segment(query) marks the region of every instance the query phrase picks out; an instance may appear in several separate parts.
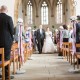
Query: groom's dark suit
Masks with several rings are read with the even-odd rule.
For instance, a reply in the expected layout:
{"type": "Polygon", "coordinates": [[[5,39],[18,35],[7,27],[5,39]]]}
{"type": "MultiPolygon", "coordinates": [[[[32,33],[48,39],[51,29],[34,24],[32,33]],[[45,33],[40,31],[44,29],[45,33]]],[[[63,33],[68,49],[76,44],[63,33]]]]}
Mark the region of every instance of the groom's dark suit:
{"type": "Polygon", "coordinates": [[[37,44],[39,53],[42,53],[42,50],[44,42],[45,37],[45,33],[44,29],[41,29],[41,33],[39,28],[36,33],[36,38],[38,43],[37,44]]]}

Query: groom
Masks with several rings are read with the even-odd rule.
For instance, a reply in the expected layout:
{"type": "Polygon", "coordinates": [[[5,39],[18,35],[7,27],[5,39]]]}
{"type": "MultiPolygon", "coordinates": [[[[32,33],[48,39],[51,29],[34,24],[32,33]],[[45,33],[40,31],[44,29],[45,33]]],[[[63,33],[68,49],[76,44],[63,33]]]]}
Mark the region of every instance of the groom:
{"type": "Polygon", "coordinates": [[[42,52],[42,50],[44,42],[45,36],[45,32],[43,28],[42,30],[42,25],[40,25],[39,28],[36,33],[37,44],[39,53],[40,55],[42,52]]]}

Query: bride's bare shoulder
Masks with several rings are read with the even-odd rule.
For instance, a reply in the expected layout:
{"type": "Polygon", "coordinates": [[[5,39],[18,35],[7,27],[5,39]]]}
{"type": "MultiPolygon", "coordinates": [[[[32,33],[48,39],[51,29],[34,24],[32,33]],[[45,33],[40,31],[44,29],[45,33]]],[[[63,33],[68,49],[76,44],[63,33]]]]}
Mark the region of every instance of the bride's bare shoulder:
{"type": "Polygon", "coordinates": [[[45,33],[49,33],[49,34],[53,32],[49,31],[46,31],[45,33]]]}
{"type": "Polygon", "coordinates": [[[52,32],[50,31],[48,32],[52,34],[52,32]]]}
{"type": "Polygon", "coordinates": [[[49,33],[47,31],[44,33],[49,33]]]}

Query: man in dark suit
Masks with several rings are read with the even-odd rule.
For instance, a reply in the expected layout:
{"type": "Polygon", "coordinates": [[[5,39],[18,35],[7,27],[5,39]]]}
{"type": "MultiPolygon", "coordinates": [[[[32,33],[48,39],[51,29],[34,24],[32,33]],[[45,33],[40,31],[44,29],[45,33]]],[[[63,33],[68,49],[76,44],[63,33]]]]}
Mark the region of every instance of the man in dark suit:
{"type": "Polygon", "coordinates": [[[0,8],[0,14],[1,12],[1,6],[0,8]]]}
{"type": "Polygon", "coordinates": [[[36,35],[37,43],[39,54],[43,53],[42,52],[42,50],[44,42],[45,36],[45,32],[43,28],[42,30],[42,25],[40,25],[38,30],[36,31],[36,35]]]}
{"type": "MultiPolygon", "coordinates": [[[[13,42],[13,33],[14,33],[13,21],[12,21],[12,18],[6,14],[7,13],[7,7],[3,5],[3,6],[1,6],[1,13],[0,13],[0,49],[2,47],[4,48],[4,57],[5,57],[5,60],[10,60],[10,51],[11,51],[11,47],[13,42]]],[[[8,79],[8,66],[5,67],[5,78],[6,78],[6,80],[8,79]]],[[[11,78],[13,78],[12,76],[11,78]]],[[[0,56],[1,57],[1,56],[0,56]]],[[[1,58],[0,59],[1,59],[1,58]]]]}
{"type": "MultiPolygon", "coordinates": [[[[76,43],[79,44],[80,44],[80,16],[77,16],[77,20],[76,27],[76,43]]],[[[80,52],[80,48],[76,48],[76,52],[80,52]]],[[[78,59],[78,63],[80,64],[80,59],[78,59]]],[[[77,65],[77,62],[76,63],[77,65]]]]}

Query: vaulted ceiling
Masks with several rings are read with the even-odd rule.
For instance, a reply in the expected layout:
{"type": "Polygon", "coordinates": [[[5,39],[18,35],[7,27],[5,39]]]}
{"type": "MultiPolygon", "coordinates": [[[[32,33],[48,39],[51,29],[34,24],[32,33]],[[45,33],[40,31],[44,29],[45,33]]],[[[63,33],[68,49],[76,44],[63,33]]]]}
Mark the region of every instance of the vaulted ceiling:
{"type": "MultiPolygon", "coordinates": [[[[36,16],[37,17],[38,17],[39,11],[38,10],[41,5],[43,1],[47,1],[45,2],[47,3],[49,8],[51,12],[51,17],[54,17],[54,10],[56,5],[59,0],[30,0],[32,4],[34,9],[35,6],[36,11],[35,9],[36,14],[35,12],[36,16]]],[[[15,14],[15,18],[17,18],[15,20],[18,18],[18,14],[19,6],[23,5],[22,6],[22,12],[26,17],[26,11],[27,5],[29,1],[29,0],[15,0],[15,12],[14,10],[15,14]]],[[[67,7],[71,9],[68,11],[72,11],[70,13],[72,16],[74,14],[73,9],[73,4],[74,0],[61,0],[63,4],[63,6],[67,5],[68,3],[69,7],[67,7]]],[[[64,9],[67,10],[67,9],[68,8],[64,9]]],[[[65,13],[64,11],[63,13],[65,13]]],[[[15,22],[16,22],[17,21],[15,21],[15,22]]]]}

